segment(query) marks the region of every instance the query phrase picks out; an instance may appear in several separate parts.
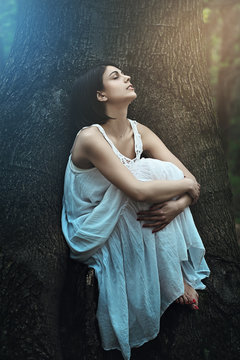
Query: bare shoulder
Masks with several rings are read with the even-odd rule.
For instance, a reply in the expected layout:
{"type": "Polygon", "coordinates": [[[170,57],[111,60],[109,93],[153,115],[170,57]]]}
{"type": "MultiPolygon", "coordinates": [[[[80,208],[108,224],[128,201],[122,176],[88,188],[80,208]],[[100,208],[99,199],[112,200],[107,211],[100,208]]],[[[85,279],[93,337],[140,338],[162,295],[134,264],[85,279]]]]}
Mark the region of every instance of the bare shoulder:
{"type": "Polygon", "coordinates": [[[79,133],[77,134],[76,138],[77,142],[86,141],[88,141],[97,136],[97,137],[101,135],[99,131],[96,126],[91,126],[84,129],[81,129],[79,133]]]}
{"type": "Polygon", "coordinates": [[[89,162],[88,157],[88,153],[96,150],[100,145],[101,144],[105,145],[105,142],[103,137],[99,130],[94,126],[93,126],[81,130],[77,135],[74,142],[72,149],[72,160],[74,164],[82,168],[94,166],[89,162]]]}
{"type": "Polygon", "coordinates": [[[90,148],[100,141],[104,140],[104,139],[97,127],[93,126],[86,128],[81,130],[77,135],[75,141],[74,148],[79,149],[83,148],[85,149],[90,148]]]}
{"type": "Polygon", "coordinates": [[[136,122],[137,124],[138,132],[139,132],[141,136],[152,134],[154,132],[151,129],[144,125],[138,122],[136,122]]]}

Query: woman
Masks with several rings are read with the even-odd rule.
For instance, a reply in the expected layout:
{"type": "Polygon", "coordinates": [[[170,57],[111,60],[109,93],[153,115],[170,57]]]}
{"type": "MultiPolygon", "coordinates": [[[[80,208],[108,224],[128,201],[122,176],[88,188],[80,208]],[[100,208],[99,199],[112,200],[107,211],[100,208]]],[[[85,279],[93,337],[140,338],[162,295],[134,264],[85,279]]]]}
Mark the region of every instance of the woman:
{"type": "Polygon", "coordinates": [[[104,350],[119,349],[125,359],[130,359],[131,347],[137,347],[156,337],[159,332],[160,318],[169,305],[175,301],[189,306],[193,309],[198,309],[198,296],[196,289],[206,288],[201,280],[209,275],[209,270],[204,258],[205,250],[195,226],[188,206],[197,201],[200,193],[200,187],[195,178],[152,131],[145,126],[127,118],[128,106],[137,96],[129,76],[124,74],[116,65],[108,63],[100,65],[88,71],[75,82],[72,94],[72,114],[76,122],[84,119],[87,126],[81,129],[78,133],[70,153],[65,175],[62,218],[62,229],[66,240],[70,248],[72,258],[83,262],[94,268],[98,282],[99,292],[97,315],[104,350]],[[140,158],[143,150],[148,151],[153,158],[140,158]]]}

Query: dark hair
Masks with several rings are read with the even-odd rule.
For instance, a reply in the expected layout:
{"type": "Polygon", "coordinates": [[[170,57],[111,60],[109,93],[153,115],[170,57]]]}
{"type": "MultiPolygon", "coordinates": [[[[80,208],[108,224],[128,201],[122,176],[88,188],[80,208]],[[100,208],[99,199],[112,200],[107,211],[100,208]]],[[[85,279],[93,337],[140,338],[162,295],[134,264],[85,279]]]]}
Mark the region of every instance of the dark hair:
{"type": "Polygon", "coordinates": [[[87,126],[96,123],[103,124],[109,119],[114,119],[105,114],[105,103],[98,101],[97,96],[97,91],[100,91],[104,89],[103,82],[103,74],[107,66],[110,65],[119,68],[117,65],[111,62],[103,63],[93,67],[88,70],[78,78],[77,78],[73,84],[70,101],[70,114],[71,118],[75,125],[78,129],[83,126],[87,126]]]}

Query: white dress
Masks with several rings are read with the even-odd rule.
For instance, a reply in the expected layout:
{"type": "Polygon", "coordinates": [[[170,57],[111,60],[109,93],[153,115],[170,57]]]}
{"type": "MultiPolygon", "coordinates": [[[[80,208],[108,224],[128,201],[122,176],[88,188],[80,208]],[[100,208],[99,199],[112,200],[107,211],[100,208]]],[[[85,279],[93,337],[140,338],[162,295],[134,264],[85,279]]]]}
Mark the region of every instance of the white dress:
{"type": "MultiPolygon", "coordinates": [[[[104,350],[119,349],[126,360],[130,359],[132,347],[137,347],[157,336],[160,329],[160,317],[170,304],[185,292],[182,276],[182,271],[187,282],[195,289],[204,289],[205,285],[200,281],[211,274],[204,258],[205,249],[196,228],[189,208],[187,208],[162,230],[153,234],[151,228],[142,228],[142,223],[136,220],[138,211],[144,208],[148,209],[150,204],[133,201],[106,179],[96,168],[86,169],[79,169],[73,164],[70,154],[66,169],[64,188],[62,216],[62,230],[70,249],[70,257],[93,267],[98,281],[99,293],[97,317],[104,350]]],[[[156,179],[177,180],[183,178],[183,172],[177,167],[171,163],[149,158],[140,158],[142,151],[142,141],[135,121],[129,119],[134,133],[136,158],[128,159],[121,154],[107,136],[103,128],[97,124],[92,125],[97,127],[118,157],[137,179],[144,181],[156,179]]]]}

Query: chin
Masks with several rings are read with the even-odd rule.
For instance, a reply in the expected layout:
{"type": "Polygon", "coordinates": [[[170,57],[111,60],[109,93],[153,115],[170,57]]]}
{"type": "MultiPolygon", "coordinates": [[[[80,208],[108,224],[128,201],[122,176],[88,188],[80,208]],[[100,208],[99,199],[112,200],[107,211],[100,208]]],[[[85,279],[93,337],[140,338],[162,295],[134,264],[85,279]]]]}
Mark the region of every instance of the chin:
{"type": "Polygon", "coordinates": [[[130,104],[135,98],[136,100],[137,95],[134,91],[132,94],[120,99],[119,97],[119,101],[116,101],[116,103],[123,103],[127,104],[126,103],[130,104]]]}
{"type": "Polygon", "coordinates": [[[132,101],[137,98],[137,93],[136,95],[135,91],[132,97],[132,101]]]}
{"type": "Polygon", "coordinates": [[[134,90],[131,95],[129,97],[133,99],[135,99],[137,96],[136,92],[134,90]]]}

